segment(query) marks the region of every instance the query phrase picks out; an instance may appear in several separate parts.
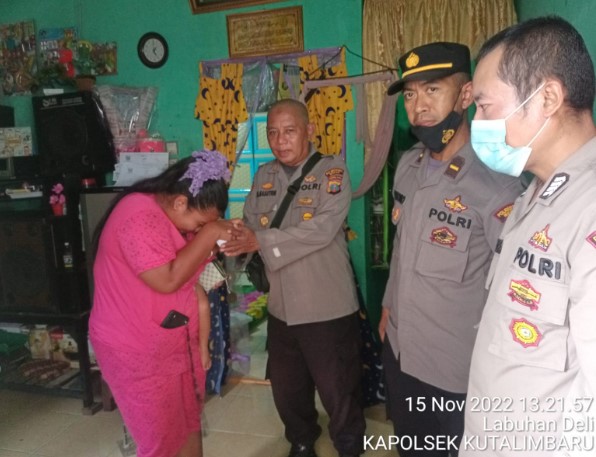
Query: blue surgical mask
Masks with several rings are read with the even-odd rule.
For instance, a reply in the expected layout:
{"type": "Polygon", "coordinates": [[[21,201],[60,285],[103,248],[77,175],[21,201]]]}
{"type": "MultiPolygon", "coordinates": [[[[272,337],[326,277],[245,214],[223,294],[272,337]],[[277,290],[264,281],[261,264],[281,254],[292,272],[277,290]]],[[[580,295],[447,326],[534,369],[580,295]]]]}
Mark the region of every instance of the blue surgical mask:
{"type": "Polygon", "coordinates": [[[472,120],[471,127],[471,141],[472,147],[481,161],[488,167],[494,171],[517,177],[521,175],[532,151],[531,145],[540,134],[546,126],[550,118],[548,118],[543,125],[526,146],[520,147],[515,147],[509,146],[506,142],[506,120],[526,104],[543,87],[545,83],[543,83],[522,103],[512,112],[503,119],[489,120],[472,120]]]}

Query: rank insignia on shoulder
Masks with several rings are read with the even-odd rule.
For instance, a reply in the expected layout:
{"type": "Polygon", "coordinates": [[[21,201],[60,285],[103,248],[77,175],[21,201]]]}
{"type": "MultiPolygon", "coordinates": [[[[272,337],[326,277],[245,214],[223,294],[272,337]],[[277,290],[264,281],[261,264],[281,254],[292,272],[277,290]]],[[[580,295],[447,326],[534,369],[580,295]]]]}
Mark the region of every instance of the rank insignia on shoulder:
{"type": "Polygon", "coordinates": [[[570,178],[570,176],[566,173],[558,173],[552,178],[546,189],[540,196],[541,199],[546,199],[550,197],[557,192],[566,185],[570,178]]]}
{"type": "Polygon", "coordinates": [[[447,208],[452,212],[460,213],[468,209],[468,206],[467,206],[461,202],[461,195],[457,195],[454,199],[448,199],[446,197],[443,201],[446,208],[447,208]]]}
{"type": "Polygon", "coordinates": [[[261,215],[259,221],[262,227],[266,227],[267,226],[269,222],[269,218],[265,215],[261,215]]]}
{"type": "Polygon", "coordinates": [[[405,195],[401,193],[396,190],[393,190],[393,198],[394,200],[400,202],[398,203],[404,204],[406,197],[405,195]]]}
{"type": "Polygon", "coordinates": [[[495,218],[502,222],[505,222],[511,213],[513,208],[513,203],[511,203],[506,205],[499,209],[493,214],[495,218]]]}
{"type": "Polygon", "coordinates": [[[458,156],[452,159],[446,170],[444,174],[454,179],[455,179],[461,170],[466,160],[462,157],[458,156]]]}
{"type": "Polygon", "coordinates": [[[552,238],[548,236],[548,231],[550,227],[550,224],[547,224],[542,230],[535,232],[528,242],[532,246],[544,252],[546,252],[550,246],[552,242],[552,238]]]}
{"type": "Polygon", "coordinates": [[[538,346],[542,338],[542,334],[536,325],[523,318],[512,319],[509,328],[514,340],[525,348],[534,346],[538,346]]]}
{"type": "Polygon", "coordinates": [[[586,239],[595,249],[596,247],[596,230],[589,235],[588,236],[586,239]]]}
{"type": "Polygon", "coordinates": [[[326,171],[325,174],[328,178],[327,193],[334,194],[341,192],[341,187],[343,179],[344,170],[341,168],[333,168],[326,171]]]}

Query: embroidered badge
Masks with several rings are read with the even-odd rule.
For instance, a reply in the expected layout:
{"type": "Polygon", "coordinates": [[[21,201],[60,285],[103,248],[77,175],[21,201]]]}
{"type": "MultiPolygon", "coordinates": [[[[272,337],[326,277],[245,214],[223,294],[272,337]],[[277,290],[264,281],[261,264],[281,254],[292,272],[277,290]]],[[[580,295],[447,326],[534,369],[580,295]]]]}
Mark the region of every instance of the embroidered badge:
{"type": "Polygon", "coordinates": [[[457,237],[450,229],[446,227],[443,227],[432,230],[430,238],[431,241],[442,245],[448,246],[452,248],[456,246],[457,237]]]}
{"type": "Polygon", "coordinates": [[[537,290],[533,288],[529,281],[525,280],[511,280],[509,288],[510,292],[508,294],[512,301],[515,301],[527,307],[533,311],[538,309],[538,304],[541,298],[541,294],[537,290]]]}
{"type": "Polygon", "coordinates": [[[452,212],[460,213],[468,209],[468,206],[464,205],[461,201],[461,196],[459,195],[452,199],[445,199],[443,200],[445,207],[449,209],[452,212]]]}
{"type": "Polygon", "coordinates": [[[448,166],[444,174],[454,179],[456,178],[459,173],[465,162],[464,158],[459,156],[458,156],[454,158],[453,158],[451,162],[448,166]]]}
{"type": "Polygon", "coordinates": [[[268,183],[263,183],[261,186],[261,188],[265,190],[269,190],[269,189],[273,188],[273,183],[271,182],[266,182],[268,183]]]}
{"type": "Polygon", "coordinates": [[[493,216],[500,221],[505,222],[511,213],[513,208],[513,203],[510,203],[496,211],[493,216]]]}
{"type": "Polygon", "coordinates": [[[309,197],[302,197],[298,199],[298,205],[305,206],[312,205],[313,201],[313,199],[309,197]]]}
{"type": "Polygon", "coordinates": [[[264,227],[268,225],[269,221],[268,217],[265,215],[261,215],[259,220],[262,227],[264,227]]]}
{"type": "Polygon", "coordinates": [[[586,239],[595,249],[596,247],[596,231],[595,231],[591,233],[586,239]]]}
{"type": "Polygon", "coordinates": [[[392,219],[393,224],[397,224],[397,222],[399,219],[399,218],[401,211],[400,207],[394,206],[391,217],[392,219]]]}
{"type": "Polygon", "coordinates": [[[548,224],[540,231],[535,232],[528,242],[532,246],[536,248],[545,252],[547,251],[552,241],[552,238],[548,236],[548,231],[550,227],[550,224],[548,224]]]}
{"type": "Polygon", "coordinates": [[[512,319],[509,328],[515,341],[520,344],[525,348],[533,346],[538,346],[542,338],[542,334],[537,327],[537,326],[523,318],[518,319],[512,319]]]}
{"type": "Polygon", "coordinates": [[[410,68],[417,66],[420,60],[419,56],[413,52],[411,52],[409,56],[407,58],[405,62],[407,67],[410,68]]]}
{"type": "Polygon", "coordinates": [[[305,221],[309,220],[313,218],[313,213],[309,212],[304,212],[302,216],[302,219],[305,221]]]}
{"type": "Polygon", "coordinates": [[[455,130],[453,129],[443,130],[443,135],[441,140],[443,144],[446,144],[451,140],[455,133],[455,130]]]}
{"type": "Polygon", "coordinates": [[[304,178],[304,182],[311,183],[316,182],[316,176],[312,175],[309,175],[304,178]]]}
{"type": "Polygon", "coordinates": [[[567,173],[558,173],[553,177],[545,191],[540,195],[540,199],[545,199],[550,197],[562,188],[569,181],[570,177],[567,173]]]}
{"type": "Polygon", "coordinates": [[[343,175],[344,171],[340,168],[333,168],[326,171],[325,174],[328,179],[327,192],[331,194],[335,194],[340,192],[343,179],[343,175]]]}

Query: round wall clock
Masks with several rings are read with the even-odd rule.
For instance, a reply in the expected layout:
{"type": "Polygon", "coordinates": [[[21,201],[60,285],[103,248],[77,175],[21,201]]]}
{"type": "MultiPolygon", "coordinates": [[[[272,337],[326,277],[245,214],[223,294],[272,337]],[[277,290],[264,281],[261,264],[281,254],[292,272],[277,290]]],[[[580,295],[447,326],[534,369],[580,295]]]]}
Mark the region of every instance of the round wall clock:
{"type": "Polygon", "coordinates": [[[164,37],[156,32],[148,32],[142,36],[139,40],[137,48],[139,58],[143,64],[150,68],[158,68],[164,65],[168,57],[168,46],[164,37]]]}

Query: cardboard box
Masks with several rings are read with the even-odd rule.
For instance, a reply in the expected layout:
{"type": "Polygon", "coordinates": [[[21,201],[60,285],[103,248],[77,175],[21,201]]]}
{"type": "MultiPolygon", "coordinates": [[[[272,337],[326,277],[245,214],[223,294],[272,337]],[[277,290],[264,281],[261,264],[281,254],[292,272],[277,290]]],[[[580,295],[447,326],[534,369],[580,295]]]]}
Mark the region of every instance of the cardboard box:
{"type": "Polygon", "coordinates": [[[32,142],[31,127],[11,127],[9,128],[0,128],[0,158],[12,157],[31,156],[32,154],[32,142]]]}

